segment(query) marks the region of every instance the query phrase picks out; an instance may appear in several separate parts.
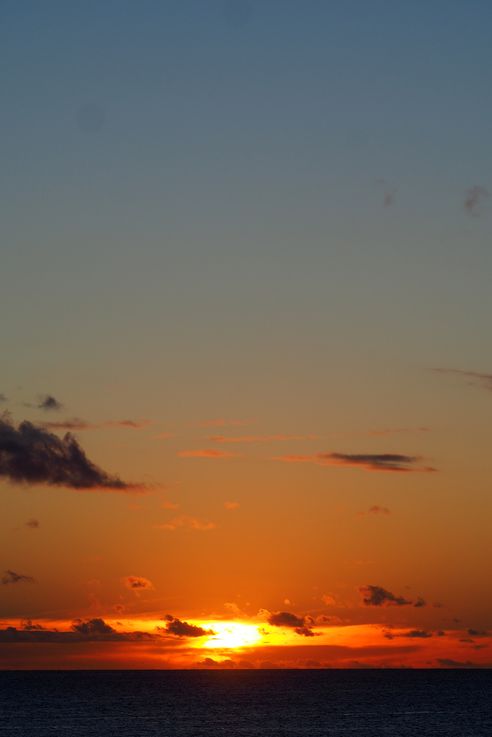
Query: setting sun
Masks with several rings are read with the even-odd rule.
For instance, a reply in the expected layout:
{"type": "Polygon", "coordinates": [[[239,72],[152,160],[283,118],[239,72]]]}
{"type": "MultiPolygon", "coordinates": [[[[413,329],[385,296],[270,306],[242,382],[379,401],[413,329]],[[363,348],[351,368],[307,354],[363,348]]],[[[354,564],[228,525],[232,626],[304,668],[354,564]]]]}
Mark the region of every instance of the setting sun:
{"type": "Polygon", "coordinates": [[[256,625],[227,621],[210,621],[205,624],[216,633],[200,644],[200,647],[215,649],[235,649],[254,646],[260,642],[261,635],[256,625]]]}

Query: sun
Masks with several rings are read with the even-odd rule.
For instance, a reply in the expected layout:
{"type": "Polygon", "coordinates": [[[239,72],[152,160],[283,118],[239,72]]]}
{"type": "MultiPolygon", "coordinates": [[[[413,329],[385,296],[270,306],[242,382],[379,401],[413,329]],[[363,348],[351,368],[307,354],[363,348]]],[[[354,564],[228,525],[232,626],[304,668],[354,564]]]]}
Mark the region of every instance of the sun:
{"type": "Polygon", "coordinates": [[[207,621],[206,627],[216,633],[201,643],[201,647],[212,649],[239,649],[254,646],[261,640],[261,635],[256,625],[227,621],[207,621]]]}

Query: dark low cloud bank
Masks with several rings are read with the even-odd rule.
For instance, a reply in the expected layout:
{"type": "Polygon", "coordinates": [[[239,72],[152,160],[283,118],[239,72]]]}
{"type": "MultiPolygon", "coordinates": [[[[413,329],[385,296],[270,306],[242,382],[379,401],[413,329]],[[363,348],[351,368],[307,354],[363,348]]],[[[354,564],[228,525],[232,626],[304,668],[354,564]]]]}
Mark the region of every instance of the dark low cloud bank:
{"type": "Polygon", "coordinates": [[[31,576],[17,573],[11,570],[6,570],[0,580],[2,585],[13,585],[21,583],[34,583],[35,579],[31,576]]]}
{"type": "Polygon", "coordinates": [[[428,467],[418,467],[416,464],[421,460],[420,457],[401,454],[386,453],[380,454],[357,454],[331,453],[326,455],[327,459],[330,459],[343,465],[358,466],[371,470],[402,472],[408,472],[414,470],[424,470],[428,471],[435,470],[428,467]]]}
{"type": "Polygon", "coordinates": [[[132,642],[157,639],[159,635],[139,631],[125,632],[119,632],[99,617],[85,621],[79,620],[74,621],[70,631],[47,630],[40,625],[34,625],[28,620],[27,627],[24,623],[22,630],[14,627],[8,627],[0,631],[0,643],[13,642],[46,643],[52,643],[99,642],[132,642]]]}
{"type": "Polygon", "coordinates": [[[158,628],[160,631],[180,637],[185,637],[189,638],[200,637],[208,635],[213,635],[216,633],[212,630],[207,630],[199,626],[188,623],[170,615],[166,615],[167,625],[163,628],[158,628]]]}
{"type": "Polygon", "coordinates": [[[380,586],[374,585],[366,585],[359,588],[361,594],[363,599],[363,603],[367,606],[377,606],[381,607],[390,606],[413,606],[419,608],[427,605],[425,601],[421,596],[414,601],[396,595],[380,586]]]}
{"type": "Polygon", "coordinates": [[[270,614],[267,621],[271,626],[292,628],[299,635],[307,637],[312,637],[317,634],[310,629],[314,621],[309,617],[301,617],[290,612],[282,611],[270,614]]]}
{"type": "Polygon", "coordinates": [[[133,420],[129,419],[117,420],[109,420],[98,423],[91,422],[78,418],[55,421],[45,421],[41,423],[44,428],[50,430],[84,431],[89,430],[95,430],[109,428],[123,428],[139,430],[151,424],[151,420],[133,420]]]}
{"type": "Polygon", "coordinates": [[[122,481],[118,476],[109,474],[90,461],[76,439],[68,432],[62,439],[50,432],[27,421],[22,421],[17,429],[6,414],[0,417],[0,475],[15,483],[40,484],[69,487],[76,489],[106,489],[116,491],[134,491],[140,488],[122,481]]]}

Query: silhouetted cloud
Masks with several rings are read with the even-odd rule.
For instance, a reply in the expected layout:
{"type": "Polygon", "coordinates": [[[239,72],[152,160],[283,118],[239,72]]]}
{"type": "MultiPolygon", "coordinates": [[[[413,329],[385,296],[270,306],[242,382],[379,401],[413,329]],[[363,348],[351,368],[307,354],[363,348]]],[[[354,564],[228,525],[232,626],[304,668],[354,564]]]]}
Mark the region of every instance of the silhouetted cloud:
{"type": "Polygon", "coordinates": [[[37,406],[40,409],[50,411],[57,411],[62,409],[63,405],[53,396],[48,394],[43,397],[40,402],[37,406]]]}
{"type": "Polygon", "coordinates": [[[483,630],[479,630],[472,628],[468,628],[467,633],[472,637],[488,637],[489,635],[488,631],[483,630]]]}
{"type": "Polygon", "coordinates": [[[25,523],[25,526],[29,528],[34,530],[39,528],[40,524],[38,520],[34,518],[32,518],[25,523]]]}
{"type": "Polygon", "coordinates": [[[402,633],[401,637],[412,638],[419,638],[424,639],[432,637],[432,633],[426,632],[428,631],[414,629],[407,632],[402,633]]]}
{"type": "Polygon", "coordinates": [[[89,460],[75,438],[69,432],[62,439],[46,430],[27,421],[22,422],[16,429],[9,418],[4,415],[0,419],[0,476],[4,476],[14,483],[43,484],[68,487],[76,489],[106,489],[116,491],[127,491],[138,490],[138,486],[126,483],[117,476],[108,474],[89,460]]]}
{"type": "Polygon", "coordinates": [[[416,601],[413,604],[414,607],[419,608],[423,607],[427,605],[427,603],[422,597],[418,597],[416,601]]]}
{"type": "Polygon", "coordinates": [[[167,620],[166,628],[158,628],[164,630],[168,633],[180,637],[195,638],[215,634],[214,630],[207,630],[199,626],[188,623],[170,615],[166,615],[165,619],[167,620]]]}
{"type": "Polygon", "coordinates": [[[488,198],[489,194],[488,190],[483,185],[474,185],[465,191],[464,208],[469,215],[480,215],[480,206],[484,200],[488,198]]]}
{"type": "Polygon", "coordinates": [[[458,661],[453,659],[447,658],[439,658],[435,661],[442,667],[447,668],[490,668],[490,665],[486,664],[481,664],[470,661],[458,661]]]}
{"type": "Polygon", "coordinates": [[[193,458],[216,459],[220,459],[236,457],[237,454],[231,453],[223,450],[206,448],[204,449],[197,449],[185,450],[179,451],[177,455],[182,458],[193,458]]]}
{"type": "Polygon", "coordinates": [[[216,523],[209,521],[201,520],[195,517],[185,515],[181,515],[171,519],[167,522],[155,526],[159,529],[174,531],[179,528],[187,528],[202,531],[208,531],[216,528],[216,523]]]}
{"type": "Polygon", "coordinates": [[[0,580],[2,585],[6,585],[22,583],[34,583],[35,579],[31,576],[23,574],[15,573],[17,572],[7,569],[4,574],[0,580]]]}
{"type": "Polygon", "coordinates": [[[377,585],[367,585],[359,588],[359,590],[363,598],[363,603],[367,606],[399,606],[412,605],[412,601],[408,600],[401,596],[397,596],[391,592],[377,585]]]}
{"type": "Polygon", "coordinates": [[[46,628],[42,625],[37,623],[33,623],[32,620],[28,619],[28,620],[22,622],[21,624],[21,628],[26,631],[44,631],[45,629],[46,628]]]}
{"type": "Polygon", "coordinates": [[[311,637],[317,635],[311,630],[312,620],[310,617],[301,617],[288,611],[280,611],[269,615],[267,620],[270,625],[278,627],[282,627],[293,628],[297,634],[307,637],[311,637]]]}
{"type": "Polygon", "coordinates": [[[489,391],[492,391],[492,373],[485,373],[473,371],[445,368],[432,368],[431,370],[436,373],[457,375],[465,379],[469,379],[468,384],[470,385],[479,386],[489,391]]]}
{"type": "Polygon", "coordinates": [[[312,463],[324,466],[338,466],[357,467],[371,471],[394,472],[432,472],[437,470],[428,466],[416,465],[423,459],[418,456],[388,453],[378,454],[353,454],[332,452],[309,455],[285,455],[274,458],[274,460],[293,463],[312,463]]]}
{"type": "Polygon", "coordinates": [[[116,632],[114,628],[109,625],[101,618],[96,618],[85,621],[80,620],[76,621],[72,624],[72,630],[83,635],[104,635],[116,632]]]}
{"type": "Polygon", "coordinates": [[[34,625],[28,620],[27,627],[23,625],[21,630],[10,626],[0,631],[0,642],[49,643],[71,643],[102,642],[138,642],[144,640],[157,640],[161,638],[159,634],[136,631],[124,632],[119,632],[100,618],[85,620],[78,619],[74,621],[69,631],[49,630],[39,625],[34,625]]]}
{"type": "Polygon", "coordinates": [[[127,576],[124,580],[125,586],[130,589],[135,591],[146,590],[151,590],[154,588],[152,582],[148,579],[144,577],[136,576],[127,576]]]}

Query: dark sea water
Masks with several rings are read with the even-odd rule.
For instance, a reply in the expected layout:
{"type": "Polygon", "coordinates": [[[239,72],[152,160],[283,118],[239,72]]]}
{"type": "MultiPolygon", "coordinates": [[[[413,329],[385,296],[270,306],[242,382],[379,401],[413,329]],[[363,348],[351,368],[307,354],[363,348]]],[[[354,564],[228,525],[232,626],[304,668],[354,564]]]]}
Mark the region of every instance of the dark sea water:
{"type": "Polygon", "coordinates": [[[442,734],[451,737],[492,737],[492,671],[323,670],[285,671],[155,671],[0,672],[0,737],[239,737],[315,737],[328,736],[385,737],[435,737],[442,734]]]}

